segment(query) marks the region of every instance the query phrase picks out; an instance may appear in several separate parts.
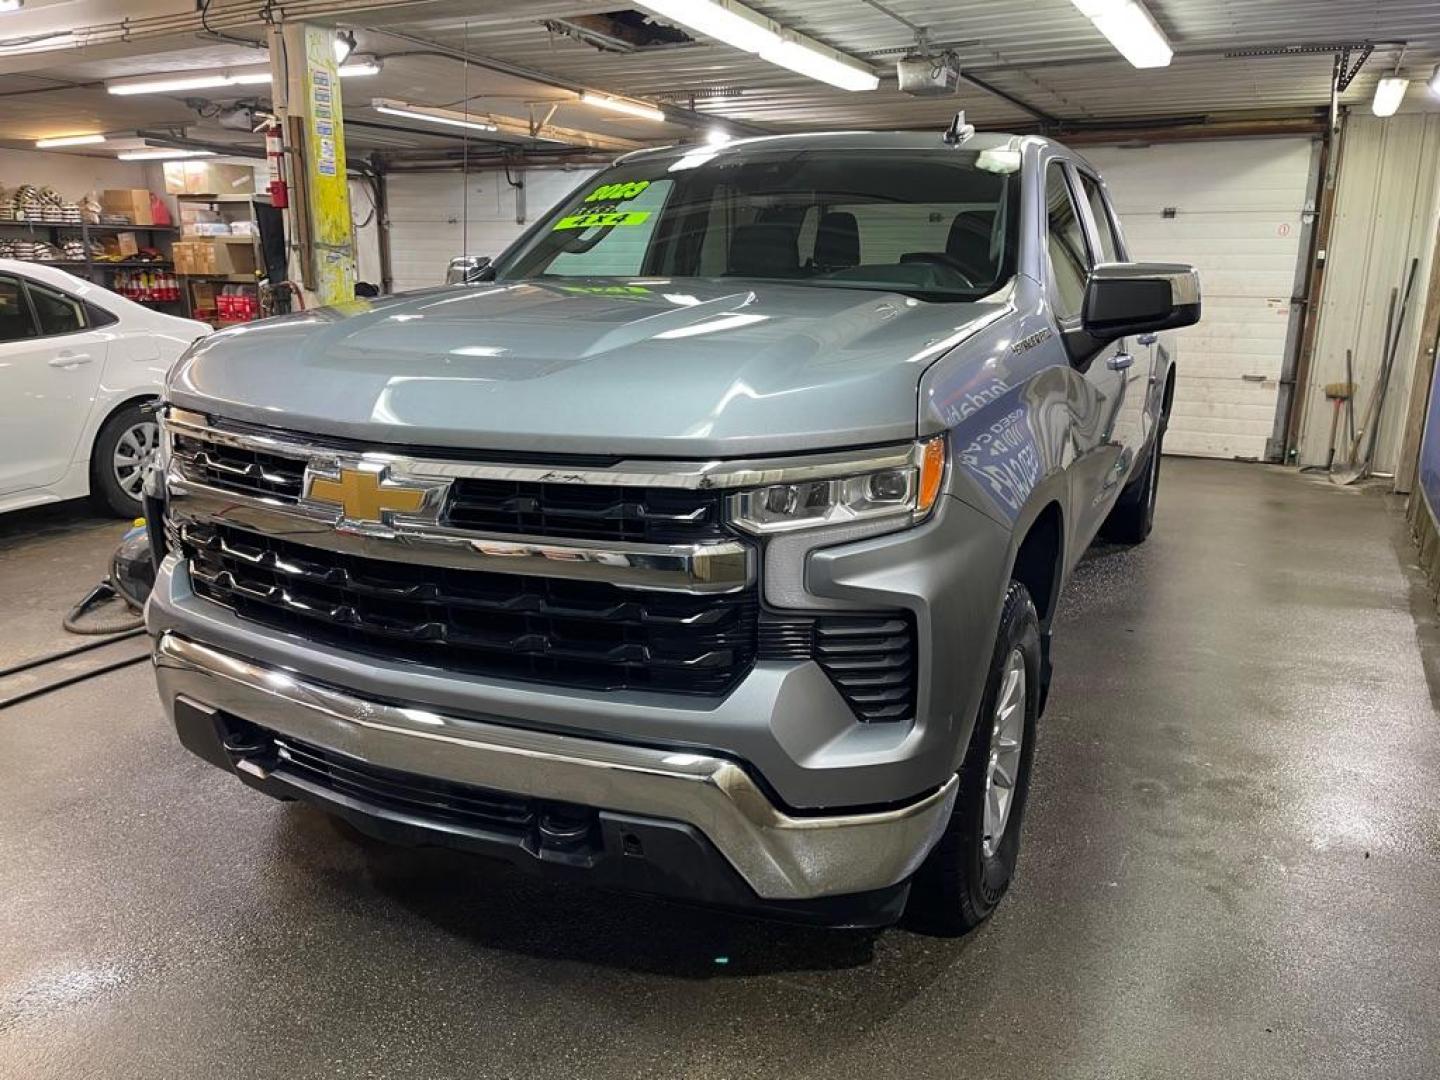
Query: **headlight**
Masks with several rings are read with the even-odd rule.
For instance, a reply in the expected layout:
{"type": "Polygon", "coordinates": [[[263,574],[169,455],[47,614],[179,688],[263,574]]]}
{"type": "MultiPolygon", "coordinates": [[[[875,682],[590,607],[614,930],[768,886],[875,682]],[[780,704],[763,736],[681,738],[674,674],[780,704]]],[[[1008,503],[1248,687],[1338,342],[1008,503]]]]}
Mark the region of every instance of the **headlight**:
{"type": "Polygon", "coordinates": [[[906,518],[908,523],[918,523],[927,517],[937,502],[942,485],[946,460],[945,438],[939,436],[916,443],[906,464],[860,474],[775,484],[735,494],[729,498],[729,518],[739,529],[756,534],[768,534],[883,518],[906,518]]]}

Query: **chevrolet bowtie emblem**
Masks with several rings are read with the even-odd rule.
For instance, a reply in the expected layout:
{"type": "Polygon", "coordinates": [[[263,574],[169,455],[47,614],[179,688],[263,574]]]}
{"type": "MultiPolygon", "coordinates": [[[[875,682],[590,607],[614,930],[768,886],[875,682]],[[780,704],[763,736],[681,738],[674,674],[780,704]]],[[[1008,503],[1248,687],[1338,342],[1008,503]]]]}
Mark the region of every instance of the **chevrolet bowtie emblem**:
{"type": "Polygon", "coordinates": [[[307,471],[305,496],[309,501],[338,506],[344,520],[382,523],[387,512],[415,514],[425,507],[427,498],[439,485],[414,486],[386,479],[385,471],[371,468],[339,468],[337,476],[307,471]]]}

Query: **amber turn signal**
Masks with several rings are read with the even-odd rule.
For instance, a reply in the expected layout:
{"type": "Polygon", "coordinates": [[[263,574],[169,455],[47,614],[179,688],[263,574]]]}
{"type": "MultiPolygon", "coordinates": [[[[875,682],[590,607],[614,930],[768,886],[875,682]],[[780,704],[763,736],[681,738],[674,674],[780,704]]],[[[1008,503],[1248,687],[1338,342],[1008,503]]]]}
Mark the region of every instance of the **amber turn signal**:
{"type": "Polygon", "coordinates": [[[937,502],[942,488],[946,461],[946,441],[944,436],[937,436],[923,445],[921,458],[920,475],[916,508],[916,519],[925,518],[937,502]]]}

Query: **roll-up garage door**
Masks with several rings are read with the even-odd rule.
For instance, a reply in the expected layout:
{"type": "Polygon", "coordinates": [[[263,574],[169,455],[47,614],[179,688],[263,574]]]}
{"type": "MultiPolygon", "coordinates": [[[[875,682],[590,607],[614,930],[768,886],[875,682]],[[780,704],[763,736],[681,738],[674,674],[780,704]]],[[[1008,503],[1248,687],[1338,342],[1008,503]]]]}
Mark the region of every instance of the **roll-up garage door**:
{"type": "Polygon", "coordinates": [[[1314,168],[1315,142],[1309,136],[1213,141],[1140,147],[1082,147],[1083,154],[1104,174],[1122,222],[1133,259],[1194,263],[1201,273],[1204,317],[1199,325],[1177,332],[1179,379],[1165,448],[1167,452],[1207,457],[1263,459],[1275,426],[1280,376],[1299,318],[1291,313],[1307,210],[1307,192],[1314,168]]]}
{"type": "Polygon", "coordinates": [[[394,290],[401,291],[442,284],[449,260],[462,254],[495,257],[541,215],[596,169],[533,169],[511,174],[511,178],[525,180],[523,200],[517,204],[517,192],[503,172],[390,174],[387,186],[394,290]],[[524,223],[517,221],[517,205],[523,206],[524,223]]]}

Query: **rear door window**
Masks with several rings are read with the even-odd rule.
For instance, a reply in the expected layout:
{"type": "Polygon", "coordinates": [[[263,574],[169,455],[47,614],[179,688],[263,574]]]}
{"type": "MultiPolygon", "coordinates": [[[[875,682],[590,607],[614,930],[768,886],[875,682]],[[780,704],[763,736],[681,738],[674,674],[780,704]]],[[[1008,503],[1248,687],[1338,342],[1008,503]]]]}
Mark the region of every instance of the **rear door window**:
{"type": "Polygon", "coordinates": [[[28,281],[27,288],[43,336],[55,336],[79,332],[86,328],[86,323],[83,303],[61,292],[28,281]]]}
{"type": "Polygon", "coordinates": [[[22,340],[37,336],[36,326],[23,289],[17,277],[0,276],[0,343],[22,340]]]}

